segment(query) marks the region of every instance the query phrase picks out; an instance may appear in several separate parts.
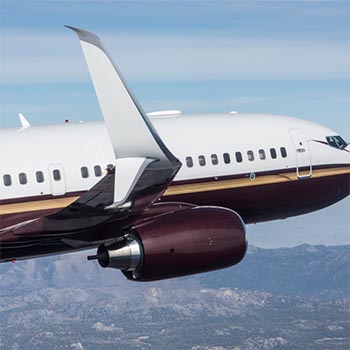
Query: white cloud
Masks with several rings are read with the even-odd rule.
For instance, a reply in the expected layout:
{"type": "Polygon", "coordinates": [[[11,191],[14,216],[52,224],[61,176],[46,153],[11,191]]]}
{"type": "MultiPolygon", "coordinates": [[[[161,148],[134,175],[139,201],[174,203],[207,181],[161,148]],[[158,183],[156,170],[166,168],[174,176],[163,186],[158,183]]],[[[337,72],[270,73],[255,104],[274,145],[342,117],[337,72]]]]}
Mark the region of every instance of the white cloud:
{"type": "MultiPolygon", "coordinates": [[[[170,35],[120,34],[109,34],[101,35],[112,55],[126,77],[139,81],[179,81],[229,79],[303,79],[350,78],[350,51],[345,43],[322,42],[307,40],[303,41],[291,40],[273,40],[257,38],[236,38],[210,35],[204,36],[195,35],[187,36],[170,35]]],[[[38,83],[77,82],[88,81],[89,77],[77,39],[70,33],[62,35],[52,34],[7,32],[2,36],[1,51],[2,58],[1,69],[1,81],[7,83],[38,83]]]]}

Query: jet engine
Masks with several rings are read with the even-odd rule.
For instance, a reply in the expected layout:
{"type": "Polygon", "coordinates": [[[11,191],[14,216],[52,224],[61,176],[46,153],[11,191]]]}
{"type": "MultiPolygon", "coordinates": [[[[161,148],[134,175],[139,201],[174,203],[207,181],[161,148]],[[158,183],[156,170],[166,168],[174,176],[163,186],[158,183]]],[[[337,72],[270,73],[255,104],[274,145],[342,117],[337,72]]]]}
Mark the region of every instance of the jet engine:
{"type": "Polygon", "coordinates": [[[96,258],[101,266],[120,269],[127,278],[136,281],[151,281],[194,274],[228,267],[239,263],[244,257],[247,246],[244,223],[237,213],[228,209],[217,207],[193,207],[161,216],[146,224],[136,226],[127,234],[114,244],[108,245],[102,245],[98,248],[97,255],[88,257],[91,260],[96,258]]]}

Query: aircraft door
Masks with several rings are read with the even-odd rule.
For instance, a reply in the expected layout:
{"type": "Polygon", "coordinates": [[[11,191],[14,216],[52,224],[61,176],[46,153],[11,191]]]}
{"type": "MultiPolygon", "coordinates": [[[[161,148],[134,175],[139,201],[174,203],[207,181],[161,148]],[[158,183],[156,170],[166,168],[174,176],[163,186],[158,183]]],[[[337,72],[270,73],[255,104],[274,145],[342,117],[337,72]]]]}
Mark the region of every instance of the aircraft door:
{"type": "Polygon", "coordinates": [[[296,154],[296,170],[298,179],[309,178],[312,174],[312,169],[311,156],[310,147],[305,135],[301,129],[290,129],[289,132],[292,139],[296,154]]]}
{"type": "Polygon", "coordinates": [[[66,186],[64,170],[62,165],[60,164],[50,164],[49,167],[49,175],[52,195],[56,196],[63,195],[66,193],[66,186]]]}

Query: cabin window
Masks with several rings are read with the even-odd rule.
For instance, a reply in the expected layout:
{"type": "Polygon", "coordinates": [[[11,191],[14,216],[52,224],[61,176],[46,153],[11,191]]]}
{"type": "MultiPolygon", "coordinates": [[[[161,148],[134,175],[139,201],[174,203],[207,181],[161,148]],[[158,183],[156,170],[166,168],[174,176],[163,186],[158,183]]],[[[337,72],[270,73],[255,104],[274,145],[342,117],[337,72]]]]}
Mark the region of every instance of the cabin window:
{"type": "Polygon", "coordinates": [[[275,149],[273,148],[270,149],[270,154],[272,159],[276,159],[277,158],[277,154],[275,149]]]}
{"type": "Polygon", "coordinates": [[[5,174],[4,176],[3,174],[3,182],[5,186],[11,186],[12,184],[12,180],[10,175],[9,174],[5,174]]]}
{"type": "Polygon", "coordinates": [[[249,150],[247,153],[248,159],[250,161],[254,161],[254,155],[253,151],[249,150]]]}
{"type": "Polygon", "coordinates": [[[242,162],[243,159],[242,156],[241,152],[236,152],[235,154],[236,160],[238,163],[242,162]]]}
{"type": "Polygon", "coordinates": [[[266,159],[266,155],[264,150],[262,149],[260,149],[259,152],[259,157],[261,160],[265,160],[266,159]]]}
{"type": "Polygon", "coordinates": [[[36,179],[38,183],[43,183],[44,181],[44,175],[42,171],[37,171],[36,174],[36,179]]]}
{"type": "Polygon", "coordinates": [[[94,172],[96,177],[98,177],[102,176],[102,171],[101,166],[97,165],[95,165],[94,168],[94,172]]]}
{"type": "Polygon", "coordinates": [[[212,154],[211,157],[211,161],[213,165],[217,165],[218,163],[218,158],[216,154],[212,154]]]}
{"type": "Polygon", "coordinates": [[[188,156],[187,158],[186,156],[186,163],[187,167],[191,168],[192,166],[193,168],[193,161],[192,157],[188,156]]]}
{"type": "Polygon", "coordinates": [[[287,152],[285,147],[281,147],[280,149],[281,155],[284,159],[285,158],[287,157],[287,152]]]}
{"type": "Polygon", "coordinates": [[[85,167],[81,167],[81,174],[82,178],[87,178],[89,177],[89,173],[88,168],[84,166],[85,167]]]}
{"type": "Polygon", "coordinates": [[[224,153],[223,155],[223,159],[225,164],[229,164],[231,160],[230,157],[229,153],[224,153]]]}
{"type": "Polygon", "coordinates": [[[27,175],[24,173],[19,173],[18,177],[19,179],[19,183],[22,185],[27,184],[27,175]]]}
{"type": "Polygon", "coordinates": [[[60,171],[61,170],[55,169],[53,171],[53,178],[55,181],[59,181],[61,180],[61,176],[60,171]]]}
{"type": "Polygon", "coordinates": [[[201,155],[198,157],[199,163],[200,166],[205,166],[206,164],[205,156],[204,155],[201,155]]]}
{"type": "Polygon", "coordinates": [[[112,164],[108,164],[107,167],[108,170],[112,170],[114,167],[114,165],[112,164]]]}

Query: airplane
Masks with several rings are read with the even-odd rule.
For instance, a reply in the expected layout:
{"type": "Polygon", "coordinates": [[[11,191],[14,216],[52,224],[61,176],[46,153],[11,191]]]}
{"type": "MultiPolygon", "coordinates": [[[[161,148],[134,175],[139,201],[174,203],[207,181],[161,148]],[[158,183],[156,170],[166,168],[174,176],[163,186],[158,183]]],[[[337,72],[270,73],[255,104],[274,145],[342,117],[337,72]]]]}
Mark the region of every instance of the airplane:
{"type": "Polygon", "coordinates": [[[121,270],[125,277],[134,281],[151,281],[200,273],[235,265],[243,259],[247,250],[246,224],[282,219],[315,211],[342,200],[349,195],[350,171],[350,146],[337,132],[312,122],[287,116],[230,112],[219,114],[200,114],[184,115],[178,110],[145,113],[98,37],[91,32],[67,26],[78,35],[103,116],[104,121],[65,124],[50,126],[31,126],[24,116],[20,114],[21,129],[0,129],[0,260],[6,262],[94,248],[97,254],[88,256],[88,260],[97,260],[100,265],[121,270]]]}

